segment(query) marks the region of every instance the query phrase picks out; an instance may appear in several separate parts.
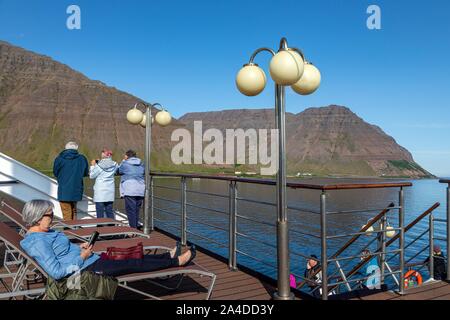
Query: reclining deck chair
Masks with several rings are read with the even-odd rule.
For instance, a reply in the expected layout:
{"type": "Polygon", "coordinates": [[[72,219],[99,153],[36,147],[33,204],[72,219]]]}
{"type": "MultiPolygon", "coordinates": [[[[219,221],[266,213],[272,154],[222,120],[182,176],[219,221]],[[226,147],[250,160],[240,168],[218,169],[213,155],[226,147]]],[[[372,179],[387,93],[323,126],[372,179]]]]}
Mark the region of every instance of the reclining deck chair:
{"type": "MultiPolygon", "coordinates": [[[[110,236],[138,236],[140,237],[149,238],[149,236],[138,230],[130,227],[121,225],[115,226],[89,227],[89,225],[95,224],[87,219],[86,227],[76,229],[62,230],[69,238],[75,238],[83,241],[89,239],[94,231],[98,231],[100,234],[100,238],[110,236]]],[[[3,201],[0,205],[0,213],[19,226],[22,230],[21,231],[23,235],[25,233],[27,228],[23,220],[20,212],[14,208],[3,201]]]]}
{"type": "MultiPolygon", "coordinates": [[[[37,263],[33,258],[29,257],[21,247],[19,242],[24,238],[19,233],[4,223],[0,221],[0,241],[3,241],[8,247],[12,248],[19,253],[22,262],[18,267],[17,271],[13,273],[0,274],[1,281],[8,293],[0,293],[0,299],[7,299],[16,298],[21,296],[34,295],[41,295],[38,297],[42,298],[46,288],[32,289],[24,289],[27,275],[31,273],[37,273],[48,279],[48,276],[46,273],[37,263]],[[12,286],[7,286],[3,280],[8,278],[12,280],[12,286]]],[[[182,281],[186,275],[197,275],[201,277],[205,276],[210,278],[211,282],[207,289],[206,297],[207,301],[210,297],[215,283],[216,275],[208,271],[194,262],[189,265],[182,267],[174,267],[156,271],[131,274],[117,277],[119,287],[139,294],[149,298],[160,300],[161,299],[147,292],[131,287],[128,283],[139,281],[147,281],[166,289],[175,290],[181,286],[182,281]],[[169,276],[177,276],[178,274],[180,278],[175,287],[171,288],[166,286],[154,280],[169,276]]]]}
{"type": "MultiPolygon", "coordinates": [[[[128,225],[124,222],[109,218],[95,218],[83,219],[69,220],[65,220],[55,217],[54,222],[52,226],[54,228],[59,228],[76,229],[82,227],[90,226],[94,225],[99,226],[109,226],[113,225],[118,226],[124,226],[128,225]]],[[[18,210],[3,200],[0,203],[0,208],[7,208],[15,211],[20,214],[19,210],[18,210]]]]}

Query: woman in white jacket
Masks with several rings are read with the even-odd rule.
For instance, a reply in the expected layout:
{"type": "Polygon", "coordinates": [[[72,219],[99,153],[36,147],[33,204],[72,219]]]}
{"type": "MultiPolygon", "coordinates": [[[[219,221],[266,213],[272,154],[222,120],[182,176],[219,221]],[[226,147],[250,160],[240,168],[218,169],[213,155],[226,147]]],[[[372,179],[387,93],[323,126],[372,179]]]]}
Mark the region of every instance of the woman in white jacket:
{"type": "Polygon", "coordinates": [[[91,179],[95,179],[94,190],[94,201],[96,205],[96,210],[97,218],[110,218],[114,219],[113,203],[115,198],[115,183],[114,179],[118,166],[118,164],[112,160],[112,151],[105,148],[101,154],[102,160],[92,160],[91,163],[89,175],[91,179]]]}

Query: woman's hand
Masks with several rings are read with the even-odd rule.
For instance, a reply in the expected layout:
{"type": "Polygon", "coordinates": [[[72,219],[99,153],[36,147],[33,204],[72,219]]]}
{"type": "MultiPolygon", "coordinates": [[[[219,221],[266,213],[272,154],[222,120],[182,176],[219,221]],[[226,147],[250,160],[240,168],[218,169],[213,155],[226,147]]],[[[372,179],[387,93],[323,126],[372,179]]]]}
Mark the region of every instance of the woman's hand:
{"type": "Polygon", "coordinates": [[[85,243],[82,243],[79,245],[81,249],[87,249],[89,246],[88,242],[83,242],[85,243]]]}
{"type": "Polygon", "coordinates": [[[91,166],[95,166],[97,164],[96,161],[97,160],[91,160],[91,166]]]}
{"type": "Polygon", "coordinates": [[[80,255],[83,260],[85,260],[89,258],[92,254],[92,250],[93,246],[88,246],[88,243],[84,243],[80,245],[81,251],[80,255]]]}

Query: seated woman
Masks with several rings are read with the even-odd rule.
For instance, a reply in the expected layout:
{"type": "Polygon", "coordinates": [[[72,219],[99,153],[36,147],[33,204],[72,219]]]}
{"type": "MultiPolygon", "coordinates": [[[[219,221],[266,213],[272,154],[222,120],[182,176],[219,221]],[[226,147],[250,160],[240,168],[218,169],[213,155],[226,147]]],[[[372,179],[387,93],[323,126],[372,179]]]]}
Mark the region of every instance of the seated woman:
{"type": "Polygon", "coordinates": [[[33,200],[26,203],[22,212],[24,221],[29,227],[28,231],[25,237],[21,242],[22,248],[26,251],[28,255],[35,259],[37,262],[49,276],[55,280],[59,280],[69,276],[77,271],[90,271],[96,274],[105,276],[116,277],[132,273],[147,272],[173,267],[187,265],[193,260],[196,254],[195,247],[193,246],[183,254],[180,254],[180,249],[176,247],[169,252],[163,254],[145,255],[143,259],[115,260],[102,260],[99,255],[92,253],[92,247],[85,243],[78,245],[71,243],[64,233],[50,229],[53,217],[53,203],[43,200],[33,200]]]}

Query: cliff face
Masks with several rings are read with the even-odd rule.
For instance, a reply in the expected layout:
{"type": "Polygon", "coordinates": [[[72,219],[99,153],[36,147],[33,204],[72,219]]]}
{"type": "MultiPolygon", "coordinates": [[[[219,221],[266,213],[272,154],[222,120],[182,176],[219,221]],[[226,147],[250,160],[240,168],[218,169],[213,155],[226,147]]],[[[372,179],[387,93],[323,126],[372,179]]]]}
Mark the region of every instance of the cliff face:
{"type": "MultiPolygon", "coordinates": [[[[43,171],[51,169],[54,157],[62,150],[67,141],[74,140],[79,143],[81,151],[90,158],[98,158],[100,150],[105,146],[114,150],[116,160],[120,160],[122,153],[128,149],[136,149],[143,157],[144,136],[145,130],[139,126],[131,126],[126,119],[126,112],[140,99],[97,81],[91,80],[75,70],[48,57],[25,50],[0,41],[0,151],[43,171]]],[[[330,106],[321,108],[310,108],[298,114],[287,113],[287,154],[289,173],[340,174],[380,176],[403,176],[420,177],[430,175],[415,163],[410,153],[378,127],[365,122],[347,108],[338,106],[330,106]]],[[[243,109],[214,112],[188,113],[167,127],[153,126],[153,139],[152,160],[154,170],[203,170],[230,169],[230,166],[201,166],[174,166],[170,159],[171,147],[175,144],[169,140],[174,129],[181,127],[192,129],[194,120],[203,120],[203,131],[209,128],[226,129],[273,129],[275,122],[273,109],[248,110],[243,109]]]]}
{"type": "MultiPolygon", "coordinates": [[[[395,140],[386,134],[378,127],[367,123],[346,107],[332,105],[327,107],[315,108],[310,108],[298,114],[287,113],[286,118],[287,136],[287,152],[288,170],[291,174],[300,173],[375,176],[400,176],[423,177],[432,175],[414,162],[412,155],[404,148],[397,144],[395,140]]],[[[247,129],[251,128],[260,129],[264,128],[269,129],[274,128],[274,109],[247,110],[243,109],[214,112],[186,114],[179,120],[192,129],[194,120],[203,120],[203,130],[210,128],[216,128],[221,130],[237,128],[247,129]]]]}
{"type": "MultiPolygon", "coordinates": [[[[99,151],[104,147],[110,147],[115,153],[118,161],[123,153],[130,148],[137,150],[143,157],[144,135],[145,130],[139,126],[130,125],[126,119],[126,112],[140,99],[99,82],[91,80],[70,68],[47,57],[27,51],[0,41],[0,141],[1,151],[39,169],[50,169],[55,155],[64,148],[65,142],[73,139],[79,143],[81,151],[91,158],[99,158],[99,151]]],[[[163,128],[156,126],[153,131],[154,137],[154,151],[159,155],[153,159],[158,162],[169,162],[167,149],[170,144],[170,132],[181,125],[176,120],[169,127],[163,128]]]]}

